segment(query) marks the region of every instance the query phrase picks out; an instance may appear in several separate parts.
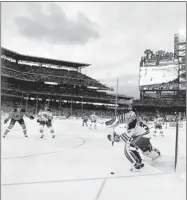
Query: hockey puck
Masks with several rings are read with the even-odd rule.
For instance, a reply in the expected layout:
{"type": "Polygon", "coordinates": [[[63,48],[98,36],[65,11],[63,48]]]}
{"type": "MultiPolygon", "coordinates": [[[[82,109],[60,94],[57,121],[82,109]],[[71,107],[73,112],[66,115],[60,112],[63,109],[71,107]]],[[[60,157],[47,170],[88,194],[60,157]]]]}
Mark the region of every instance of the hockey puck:
{"type": "Polygon", "coordinates": [[[111,172],[112,176],[114,173],[115,172],[111,172]]]}

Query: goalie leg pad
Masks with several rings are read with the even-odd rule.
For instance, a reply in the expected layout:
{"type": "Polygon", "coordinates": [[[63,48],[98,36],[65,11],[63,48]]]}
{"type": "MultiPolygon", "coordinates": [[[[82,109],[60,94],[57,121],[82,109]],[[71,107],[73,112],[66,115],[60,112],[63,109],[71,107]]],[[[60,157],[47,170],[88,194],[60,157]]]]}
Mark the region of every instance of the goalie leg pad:
{"type": "Polygon", "coordinates": [[[155,159],[161,156],[161,154],[159,150],[155,148],[150,148],[152,149],[148,149],[143,151],[143,155],[150,158],[155,159]]]}
{"type": "Polygon", "coordinates": [[[124,152],[126,157],[132,164],[137,163],[137,164],[141,164],[142,160],[137,150],[135,150],[135,148],[130,147],[129,144],[126,143],[125,146],[124,152]]]}
{"type": "Polygon", "coordinates": [[[133,138],[133,141],[132,139],[131,144],[133,144],[139,147],[140,148],[148,148],[150,145],[151,147],[150,138],[143,137],[139,136],[135,136],[131,138],[133,138]]]}

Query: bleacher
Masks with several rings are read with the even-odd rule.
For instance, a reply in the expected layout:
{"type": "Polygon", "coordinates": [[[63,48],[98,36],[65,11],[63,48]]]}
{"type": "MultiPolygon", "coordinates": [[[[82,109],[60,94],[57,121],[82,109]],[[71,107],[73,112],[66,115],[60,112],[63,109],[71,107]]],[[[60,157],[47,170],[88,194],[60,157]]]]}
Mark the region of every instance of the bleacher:
{"type": "MultiPolygon", "coordinates": [[[[112,91],[113,89],[86,75],[81,72],[81,69],[89,66],[89,64],[79,63],[42,58],[22,55],[12,51],[2,48],[1,67],[1,88],[2,104],[4,110],[11,109],[12,105],[17,102],[21,103],[27,107],[27,110],[36,110],[37,104],[46,103],[50,103],[50,107],[57,111],[59,107],[63,105],[63,109],[71,109],[71,113],[76,109],[82,112],[87,110],[103,110],[105,114],[107,113],[114,113],[115,103],[115,95],[109,94],[106,91],[112,91]],[[7,102],[12,102],[11,106],[7,106],[7,102]]],[[[119,103],[119,110],[126,109],[128,105],[122,104],[119,103]]],[[[128,101],[130,97],[119,95],[122,100],[124,99],[128,101]]]]}
{"type": "Polygon", "coordinates": [[[51,68],[35,66],[33,65],[28,65],[18,64],[14,62],[9,61],[5,59],[1,59],[2,66],[1,67],[1,74],[4,76],[11,77],[15,77],[16,79],[28,81],[41,82],[56,82],[59,84],[70,84],[79,85],[79,84],[87,86],[100,88],[109,90],[111,89],[102,84],[98,81],[86,75],[74,70],[60,69],[51,68]]]}

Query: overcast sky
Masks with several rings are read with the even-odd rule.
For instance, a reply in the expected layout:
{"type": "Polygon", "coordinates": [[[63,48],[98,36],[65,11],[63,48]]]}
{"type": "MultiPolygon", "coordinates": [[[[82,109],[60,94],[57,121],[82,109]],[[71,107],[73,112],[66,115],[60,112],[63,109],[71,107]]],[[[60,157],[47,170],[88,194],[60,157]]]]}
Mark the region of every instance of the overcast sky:
{"type": "Polygon", "coordinates": [[[186,3],[162,2],[104,2],[60,2],[56,3],[44,2],[39,3],[33,2],[3,2],[1,5],[1,20],[2,28],[1,30],[2,46],[11,50],[24,54],[58,59],[92,64],[89,68],[83,70],[84,73],[94,78],[111,87],[115,87],[116,83],[116,77],[119,77],[119,92],[137,98],[139,97],[139,64],[141,57],[146,49],[173,51],[173,35],[181,30],[186,29],[186,3]]]}

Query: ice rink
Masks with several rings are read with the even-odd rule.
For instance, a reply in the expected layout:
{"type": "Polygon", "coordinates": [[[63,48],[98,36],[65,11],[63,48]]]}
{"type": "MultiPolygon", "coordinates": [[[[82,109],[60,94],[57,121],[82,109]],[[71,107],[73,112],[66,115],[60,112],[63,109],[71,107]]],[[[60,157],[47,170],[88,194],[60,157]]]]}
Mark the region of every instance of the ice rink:
{"type": "MultiPolygon", "coordinates": [[[[174,173],[175,137],[175,128],[170,127],[164,128],[165,137],[157,137],[152,139],[153,145],[160,150],[163,155],[160,159],[153,161],[145,159],[145,166],[143,170],[139,172],[129,172],[130,165],[124,155],[124,142],[117,143],[113,147],[106,137],[113,129],[106,128],[103,124],[98,124],[97,130],[90,130],[86,127],[81,126],[81,120],[72,119],[64,120],[56,120],[54,123],[56,138],[52,139],[50,133],[46,130],[44,139],[40,139],[40,135],[38,132],[39,127],[35,120],[26,119],[28,131],[28,138],[24,138],[21,128],[18,124],[14,127],[7,137],[1,141],[2,146],[1,165],[2,169],[1,184],[1,194],[2,200],[53,200],[116,200],[161,200],[165,199],[172,200],[185,200],[186,168],[186,125],[179,129],[179,144],[178,167],[177,172],[174,173]]],[[[6,126],[2,124],[2,134],[6,126]]],[[[121,127],[116,131],[120,132],[121,127]]]]}

